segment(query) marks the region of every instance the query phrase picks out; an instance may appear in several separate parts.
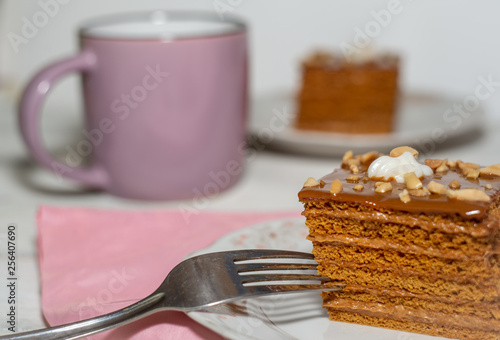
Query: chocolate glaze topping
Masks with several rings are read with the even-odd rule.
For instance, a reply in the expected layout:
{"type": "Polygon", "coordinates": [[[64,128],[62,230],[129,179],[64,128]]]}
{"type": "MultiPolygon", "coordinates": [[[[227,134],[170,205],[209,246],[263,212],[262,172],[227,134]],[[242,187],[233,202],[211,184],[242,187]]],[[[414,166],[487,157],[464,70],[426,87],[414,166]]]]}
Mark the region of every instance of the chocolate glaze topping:
{"type": "Polygon", "coordinates": [[[404,183],[398,183],[394,180],[390,181],[393,188],[391,192],[381,193],[375,193],[375,183],[381,180],[367,178],[366,168],[360,169],[360,173],[354,175],[359,177],[359,182],[349,182],[346,177],[353,176],[351,170],[340,168],[321,178],[319,187],[304,187],[298,194],[300,202],[322,199],[340,202],[353,202],[370,207],[415,213],[452,215],[457,214],[466,219],[474,219],[481,220],[493,201],[498,195],[500,191],[500,177],[494,176],[481,176],[476,179],[469,179],[465,177],[460,169],[451,169],[443,173],[436,173],[430,176],[426,176],[420,179],[425,188],[432,180],[449,188],[449,183],[455,180],[460,183],[460,189],[478,189],[483,191],[491,198],[489,202],[481,201],[474,201],[453,199],[444,194],[432,194],[421,197],[411,195],[411,201],[404,203],[398,195],[407,187],[404,183]],[[341,181],[343,188],[342,192],[335,194],[330,193],[331,183],[337,179],[341,181]],[[364,187],[362,191],[355,191],[354,187],[360,184],[364,187]],[[485,188],[487,184],[491,185],[490,189],[485,188]]]}

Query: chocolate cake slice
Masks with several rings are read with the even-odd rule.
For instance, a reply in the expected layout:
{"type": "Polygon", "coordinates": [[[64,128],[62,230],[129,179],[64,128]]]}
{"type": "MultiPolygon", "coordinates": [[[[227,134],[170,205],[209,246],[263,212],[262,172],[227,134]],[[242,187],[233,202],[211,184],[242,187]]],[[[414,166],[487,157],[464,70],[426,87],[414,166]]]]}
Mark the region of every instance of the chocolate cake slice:
{"type": "Polygon", "coordinates": [[[323,306],[327,309],[330,319],[458,339],[500,339],[500,248],[499,221],[500,164],[484,167],[471,163],[438,159],[426,160],[424,164],[417,162],[417,151],[408,147],[398,147],[387,157],[374,152],[355,156],[350,152],[345,154],[341,168],[317,181],[309,177],[298,196],[305,208],[304,212],[315,257],[319,265],[319,274],[329,276],[334,283],[343,283],[347,286],[341,292],[323,292],[323,306]]]}

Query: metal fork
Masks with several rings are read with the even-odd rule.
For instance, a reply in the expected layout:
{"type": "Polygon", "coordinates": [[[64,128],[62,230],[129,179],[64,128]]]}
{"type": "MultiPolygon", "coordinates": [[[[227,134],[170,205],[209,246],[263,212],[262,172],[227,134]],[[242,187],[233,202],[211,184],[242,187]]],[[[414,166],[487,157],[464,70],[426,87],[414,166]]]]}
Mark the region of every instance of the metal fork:
{"type": "Polygon", "coordinates": [[[207,311],[216,306],[233,302],[242,299],[271,294],[316,290],[339,290],[344,287],[337,285],[324,285],[329,279],[318,275],[316,271],[317,264],[310,253],[275,250],[239,250],[213,253],[197,256],[185,260],[172,269],[158,289],[147,297],[129,306],[111,313],[89,319],[68,324],[19,334],[12,336],[2,336],[0,339],[35,339],[39,340],[76,339],[124,325],[156,312],[164,310],[189,311],[207,311]],[[278,259],[288,259],[287,263],[278,259]]]}

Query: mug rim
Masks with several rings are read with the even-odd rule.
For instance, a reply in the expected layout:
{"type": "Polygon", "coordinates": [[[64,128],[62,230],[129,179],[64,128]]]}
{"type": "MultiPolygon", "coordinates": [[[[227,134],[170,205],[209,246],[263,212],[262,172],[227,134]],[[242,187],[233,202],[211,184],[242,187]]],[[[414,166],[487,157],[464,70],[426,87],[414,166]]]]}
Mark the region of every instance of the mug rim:
{"type": "Polygon", "coordinates": [[[85,38],[126,41],[135,40],[156,40],[160,41],[169,40],[179,40],[203,38],[212,38],[228,36],[247,32],[247,26],[244,21],[240,17],[230,14],[224,13],[224,19],[222,19],[215,13],[209,11],[197,10],[170,10],[156,9],[158,10],[140,11],[133,11],[101,16],[88,20],[82,23],[78,32],[81,39],[85,38]],[[96,34],[89,31],[99,27],[124,23],[130,23],[151,22],[155,13],[165,15],[174,21],[198,20],[204,22],[218,22],[234,26],[223,32],[212,33],[214,32],[183,33],[171,34],[166,37],[156,33],[145,34],[142,36],[132,36],[113,34],[96,34]]]}

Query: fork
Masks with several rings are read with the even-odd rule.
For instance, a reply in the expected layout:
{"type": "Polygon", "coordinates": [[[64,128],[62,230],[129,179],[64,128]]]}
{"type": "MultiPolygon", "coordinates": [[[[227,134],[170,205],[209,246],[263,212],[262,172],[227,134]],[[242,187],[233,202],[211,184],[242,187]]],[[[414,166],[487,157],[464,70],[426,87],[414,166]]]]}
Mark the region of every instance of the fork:
{"type": "Polygon", "coordinates": [[[121,326],[162,310],[191,311],[208,311],[212,308],[239,300],[263,295],[316,290],[324,291],[341,290],[342,285],[324,285],[329,279],[318,275],[316,271],[317,264],[312,254],[292,251],[261,249],[244,250],[210,253],[190,258],[180,263],[172,269],[163,282],[151,295],[125,308],[97,317],[59,326],[22,333],[12,336],[1,336],[0,339],[24,340],[29,339],[45,340],[76,339],[121,326]]]}

